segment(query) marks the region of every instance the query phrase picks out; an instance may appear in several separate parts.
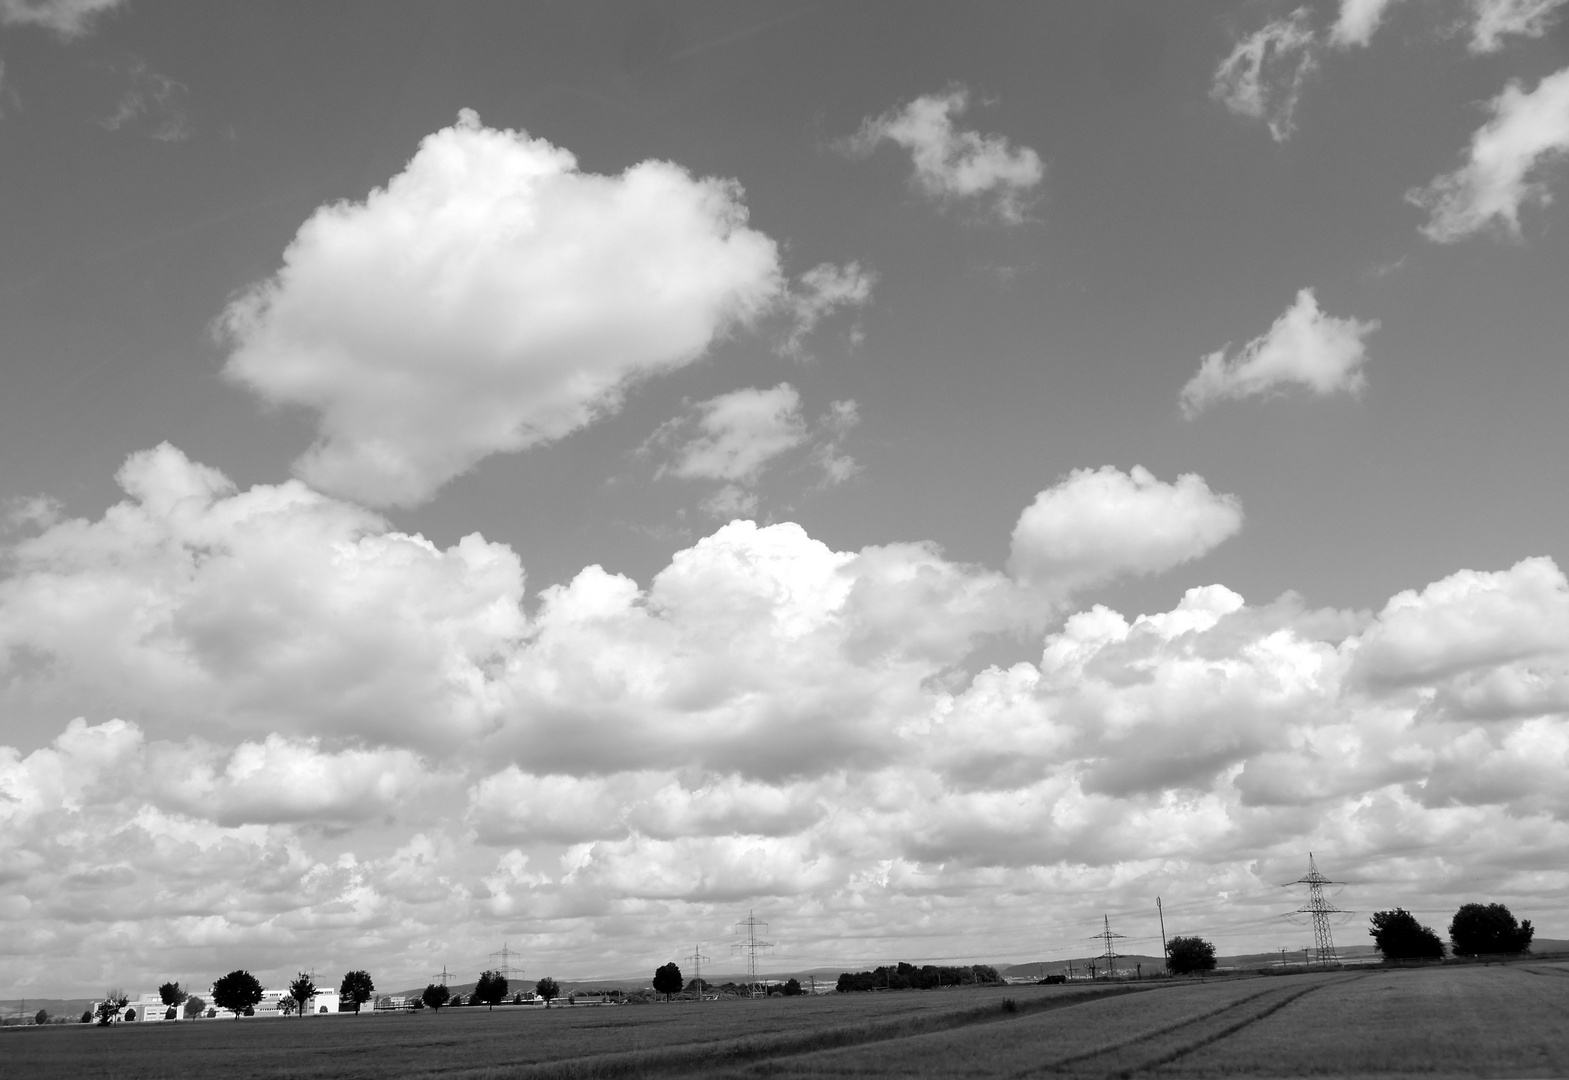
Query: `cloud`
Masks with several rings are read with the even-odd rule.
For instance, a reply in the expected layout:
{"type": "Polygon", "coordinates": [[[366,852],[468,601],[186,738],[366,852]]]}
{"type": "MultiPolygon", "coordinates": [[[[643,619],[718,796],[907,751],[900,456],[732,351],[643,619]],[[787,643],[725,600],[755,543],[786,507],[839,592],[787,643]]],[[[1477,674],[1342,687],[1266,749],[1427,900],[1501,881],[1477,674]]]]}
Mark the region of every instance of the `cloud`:
{"type": "Polygon", "coordinates": [[[1373,35],[1387,16],[1389,10],[1400,0],[1341,0],[1336,21],[1331,28],[1329,36],[1332,44],[1343,48],[1368,46],[1373,35]]]}
{"type": "Polygon", "coordinates": [[[188,115],[183,102],[188,90],[187,85],[149,69],[143,61],[135,60],[126,73],[130,85],[117,103],[114,113],[99,122],[106,128],[114,132],[132,127],[144,128],[153,139],[165,142],[183,142],[191,136],[188,115]]]}
{"type": "Polygon", "coordinates": [[[1105,910],[1127,910],[1130,896],[1179,895],[1166,914],[1201,921],[1226,952],[1270,947],[1280,892],[1312,849],[1332,875],[1359,880],[1357,906],[1377,910],[1418,894],[1435,910],[1471,899],[1477,878],[1546,933],[1569,888],[1569,793],[1569,580],[1544,556],[1500,570],[1464,570],[1392,598],[1376,612],[1316,610],[1290,594],[1264,605],[1177,568],[1237,531],[1241,509],[1193,475],[1164,484],[1143,470],[1083,470],[1044,490],[1018,518],[1009,573],[956,560],[918,540],[836,551],[794,524],[727,523],[642,582],[592,566],[523,605],[521,567],[509,549],[472,537],[443,550],[296,482],[241,490],[169,447],[134,456],[120,475],[128,497],[96,520],[35,521],[0,562],[0,707],[10,745],[0,746],[0,929],[8,950],[4,987],[36,997],[88,993],[106,978],[147,989],[172,976],[196,985],[242,962],[273,986],[308,962],[323,970],[370,966],[391,986],[428,981],[431,953],[482,956],[499,917],[528,963],[568,976],[651,970],[670,939],[711,939],[750,907],[781,929],[790,962],[803,966],[964,954],[992,962],[1078,955],[1105,910]],[[1140,615],[1063,597],[1119,574],[1183,572],[1177,603],[1140,615]],[[988,667],[975,653],[999,634],[1026,634],[1038,644],[1029,661],[988,667]],[[1021,926],[1038,942],[1027,956],[1009,953],[1021,926]]]}
{"type": "Polygon", "coordinates": [[[1311,12],[1302,6],[1284,18],[1273,21],[1238,42],[1214,73],[1210,96],[1225,105],[1232,113],[1265,122],[1275,142],[1285,142],[1295,130],[1295,111],[1305,83],[1317,68],[1315,31],[1310,27],[1311,12]]]}
{"type": "Polygon", "coordinates": [[[1290,386],[1302,386],[1321,397],[1340,392],[1358,395],[1366,383],[1361,369],[1366,357],[1365,338],[1380,327],[1378,322],[1328,316],[1320,310],[1312,288],[1300,290],[1293,305],[1274,321],[1270,329],[1229,358],[1222,349],[1208,355],[1181,392],[1183,414],[1190,420],[1216,401],[1257,396],[1271,397],[1285,393],[1290,386]]]}
{"type": "Polygon", "coordinates": [[[1503,39],[1512,36],[1539,38],[1549,30],[1567,0],[1470,0],[1474,19],[1469,47],[1473,53],[1489,53],[1502,49],[1503,39]]]}
{"type": "Polygon", "coordinates": [[[1122,575],[1159,573],[1200,557],[1242,528],[1242,509],[1236,496],[1213,494],[1201,477],[1186,473],[1173,484],[1162,482],[1140,465],[1127,474],[1109,465],[1097,470],[1077,469],[1056,485],[1040,493],[1019,518],[1013,531],[1009,567],[1020,580],[1061,593],[1105,582],[1122,575]]]}
{"type": "Polygon", "coordinates": [[[802,274],[789,302],[792,315],[792,326],[781,351],[786,355],[799,358],[805,355],[804,340],[824,318],[840,308],[864,306],[870,299],[878,275],[862,268],[858,262],[853,261],[841,267],[825,262],[802,274]]]}
{"type": "Polygon", "coordinates": [[[1526,93],[1519,82],[1511,82],[1491,104],[1492,118],[1473,134],[1465,164],[1455,171],[1436,177],[1427,187],[1408,190],[1406,200],[1429,212],[1430,218],[1421,231],[1431,240],[1447,244],[1496,226],[1515,238],[1520,236],[1519,214],[1523,205],[1549,205],[1552,196],[1541,176],[1547,166],[1559,161],[1569,149],[1569,68],[1543,78],[1534,90],[1526,93]]]}
{"type": "Polygon", "coordinates": [[[728,331],[747,323],[777,301],[782,289],[774,242],[748,226],[740,188],[732,182],[694,178],[674,164],[649,160],[613,177],[580,172],[572,154],[518,131],[489,129],[466,109],[456,124],[427,137],[403,171],[364,200],[321,207],[298,231],[277,274],[229,304],[221,323],[234,347],[224,373],[274,404],[303,406],[318,413],[318,441],[296,464],[297,473],[318,489],[376,505],[416,505],[487,456],[554,441],[617,409],[630,383],[691,363],[728,331]]]}
{"type": "Polygon", "coordinates": [[[802,414],[800,394],[787,382],[768,389],[750,388],[722,394],[692,406],[688,414],[667,422],[645,443],[644,452],[656,446],[671,446],[671,459],[658,473],[684,479],[719,481],[724,485],[705,501],[705,508],[715,516],[754,515],[759,504],[754,489],[763,470],[791,451],[814,442],[813,456],[823,469],[825,485],[841,483],[853,476],[858,466],[841,449],[844,437],[859,419],[855,401],[834,402],[814,430],[802,414]]]}
{"type": "Polygon", "coordinates": [[[1022,223],[1030,196],[1045,178],[1045,168],[1037,152],[1028,147],[1013,147],[1005,136],[956,129],[953,122],[968,111],[971,91],[961,85],[940,94],[924,95],[883,115],[866,119],[858,132],[843,143],[848,153],[868,157],[884,140],[910,151],[914,167],[911,182],[922,194],[943,205],[982,205],[1006,224],[1022,223]]]}
{"type": "Polygon", "coordinates": [[[123,5],[126,0],[0,0],[0,25],[35,26],[51,30],[63,39],[67,40],[86,35],[100,16],[123,5]]]}
{"type": "Polygon", "coordinates": [[[166,445],[130,457],[118,478],[128,497],[97,521],[61,520],[10,547],[10,574],[0,581],[0,671],[13,715],[100,710],[132,717],[159,735],[199,728],[262,737],[273,732],[306,737],[326,730],[375,743],[446,747],[491,723],[499,704],[493,660],[524,632],[522,568],[512,550],[471,535],[443,551],[420,537],[392,531],[380,517],[292,482],[236,492],[227,478],[166,445]]]}

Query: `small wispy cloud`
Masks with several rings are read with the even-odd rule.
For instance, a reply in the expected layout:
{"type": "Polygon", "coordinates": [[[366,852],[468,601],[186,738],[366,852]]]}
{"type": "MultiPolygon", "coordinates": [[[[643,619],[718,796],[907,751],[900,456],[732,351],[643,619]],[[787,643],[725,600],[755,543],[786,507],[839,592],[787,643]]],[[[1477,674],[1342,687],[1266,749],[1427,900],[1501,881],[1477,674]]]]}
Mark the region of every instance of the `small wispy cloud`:
{"type": "Polygon", "coordinates": [[[63,39],[68,40],[83,36],[90,32],[98,17],[114,9],[125,5],[126,0],[0,0],[0,25],[19,26],[33,26],[53,31],[63,39]]]}
{"type": "Polygon", "coordinates": [[[841,143],[842,149],[856,157],[869,156],[885,140],[910,151],[913,166],[912,185],[932,200],[944,205],[965,204],[984,206],[1005,224],[1023,223],[1030,195],[1044,180],[1046,166],[1033,148],[1013,145],[1005,136],[957,128],[954,121],[968,111],[971,94],[965,86],[956,86],[940,94],[925,95],[876,117],[866,118],[858,132],[841,143]]]}
{"type": "Polygon", "coordinates": [[[1469,49],[1476,53],[1487,53],[1499,51],[1508,37],[1540,38],[1552,27],[1560,10],[1569,0],[1472,0],[1473,21],[1469,49]]]}
{"type": "Polygon", "coordinates": [[[1229,357],[1223,349],[1209,354],[1181,392],[1181,408],[1189,420],[1218,400],[1277,395],[1294,386],[1306,388],[1318,396],[1360,392],[1366,381],[1361,369],[1366,357],[1365,338],[1378,328],[1378,322],[1328,316],[1319,308],[1313,289],[1300,289],[1294,304],[1278,317],[1269,330],[1229,357]]]}
{"type": "Polygon", "coordinates": [[[1547,205],[1553,197],[1542,177],[1544,169],[1569,153],[1569,67],[1542,79],[1535,89],[1527,93],[1519,82],[1511,82],[1491,104],[1492,118],[1474,133],[1463,166],[1433,179],[1427,186],[1408,190],[1405,198],[1431,215],[1421,233],[1439,243],[1451,243],[1495,226],[1514,238],[1520,235],[1519,215],[1522,207],[1530,204],[1547,205]]]}
{"type": "Polygon", "coordinates": [[[110,131],[144,127],[152,138],[166,142],[179,142],[190,138],[191,130],[184,101],[188,88],[185,84],[149,69],[143,60],[135,60],[127,71],[129,85],[117,103],[114,112],[99,122],[110,131]]]}
{"type": "Polygon", "coordinates": [[[859,262],[853,261],[840,267],[826,261],[802,274],[787,301],[791,317],[790,332],[780,351],[786,355],[798,358],[805,357],[805,339],[825,317],[840,309],[864,306],[870,299],[878,275],[862,268],[859,262]]]}
{"type": "Polygon", "coordinates": [[[1282,19],[1275,20],[1237,42],[1231,53],[1219,64],[1212,81],[1211,98],[1222,103],[1232,113],[1265,122],[1275,142],[1285,142],[1295,130],[1295,113],[1305,83],[1317,67],[1316,51],[1317,37],[1310,24],[1310,10],[1303,6],[1282,19]]]}

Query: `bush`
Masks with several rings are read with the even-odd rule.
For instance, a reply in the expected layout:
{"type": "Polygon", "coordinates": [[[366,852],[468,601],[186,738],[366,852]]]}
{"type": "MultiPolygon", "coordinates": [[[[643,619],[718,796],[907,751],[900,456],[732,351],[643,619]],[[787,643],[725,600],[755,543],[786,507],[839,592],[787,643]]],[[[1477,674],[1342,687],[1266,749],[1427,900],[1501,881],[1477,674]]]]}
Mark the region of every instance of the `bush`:
{"type": "Polygon", "coordinates": [[[1216,966],[1215,950],[1213,944],[1196,936],[1184,937],[1180,936],[1169,939],[1166,962],[1168,970],[1175,974],[1187,974],[1214,970],[1216,966]]]}
{"type": "Polygon", "coordinates": [[[1472,956],[1490,954],[1517,954],[1529,951],[1535,931],[1529,919],[1517,924],[1514,916],[1506,906],[1498,903],[1489,904],[1469,903],[1458,909],[1450,924],[1449,935],[1456,956],[1472,956]]]}
{"type": "Polygon", "coordinates": [[[91,1010],[84,1010],[80,1018],[79,1022],[85,1024],[90,1024],[93,1020],[93,1015],[91,1010]]]}
{"type": "Polygon", "coordinates": [[[45,1009],[41,1009],[34,1015],[34,1023],[37,1025],[46,1025],[49,1021],[49,1014],[45,1009]]]}
{"type": "Polygon", "coordinates": [[[1386,959],[1442,959],[1445,954],[1444,945],[1435,931],[1423,925],[1408,911],[1397,908],[1391,911],[1379,911],[1372,914],[1369,935],[1374,938],[1376,946],[1386,959]]]}

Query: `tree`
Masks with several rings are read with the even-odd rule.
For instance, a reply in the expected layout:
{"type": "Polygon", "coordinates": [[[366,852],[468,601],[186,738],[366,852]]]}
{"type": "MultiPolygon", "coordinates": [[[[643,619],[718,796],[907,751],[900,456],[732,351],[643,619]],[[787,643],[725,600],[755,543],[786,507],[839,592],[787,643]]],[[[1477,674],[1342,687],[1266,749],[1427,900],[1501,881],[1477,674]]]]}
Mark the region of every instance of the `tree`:
{"type": "Polygon", "coordinates": [[[300,972],[290,985],[288,998],[283,999],[293,1003],[297,1012],[303,1016],[307,1007],[308,1000],[316,994],[316,988],[312,978],[304,972],[300,972]]]}
{"type": "Polygon", "coordinates": [[[780,992],[785,996],[799,996],[805,993],[797,978],[789,978],[783,985],[780,992]]]}
{"type": "Polygon", "coordinates": [[[199,997],[193,995],[188,998],[184,1005],[184,1013],[187,1019],[192,1019],[200,1017],[206,1008],[206,1002],[199,997]]]}
{"type": "Polygon", "coordinates": [[[190,995],[182,990],[178,981],[164,983],[158,987],[159,998],[165,1006],[176,1008],[183,1004],[190,995]]]}
{"type": "Polygon", "coordinates": [[[97,1023],[101,1026],[106,1026],[110,1024],[118,1017],[120,1009],[128,1003],[128,997],[123,990],[117,988],[106,991],[104,1000],[100,1001],[97,1007],[96,1014],[97,1023]]]}
{"type": "Polygon", "coordinates": [[[656,992],[664,994],[668,1002],[671,995],[681,991],[684,985],[684,980],[680,969],[673,961],[655,969],[652,986],[656,992]]]}
{"type": "Polygon", "coordinates": [[[1446,949],[1435,931],[1423,925],[1409,912],[1400,907],[1389,911],[1377,911],[1371,917],[1370,936],[1374,938],[1376,946],[1386,959],[1443,959],[1446,949]]]}
{"type": "Polygon", "coordinates": [[[94,1017],[91,1010],[84,1010],[80,1018],[79,1023],[88,1024],[92,1023],[94,1017]]]}
{"type": "Polygon", "coordinates": [[[492,970],[485,970],[480,976],[474,991],[474,999],[485,1004],[493,1011],[494,1005],[504,1000],[508,991],[508,981],[504,975],[492,970]]]}
{"type": "Polygon", "coordinates": [[[278,1010],[282,1015],[287,1016],[294,1015],[298,1012],[302,1012],[302,1006],[291,997],[286,995],[279,999],[278,1006],[278,1010]]]}
{"type": "Polygon", "coordinates": [[[49,1020],[49,1014],[45,1009],[41,1009],[34,1015],[34,1023],[41,1026],[47,1024],[49,1020]]]}
{"type": "Polygon", "coordinates": [[[237,1020],[247,1009],[252,1009],[262,999],[263,989],[258,980],[246,970],[239,969],[222,976],[212,985],[213,1003],[219,1008],[232,1012],[237,1020]]]}
{"type": "Polygon", "coordinates": [[[340,999],[352,1002],[357,1015],[360,1011],[360,1006],[374,994],[374,984],[369,974],[362,970],[349,971],[344,977],[340,987],[340,999]]]}
{"type": "Polygon", "coordinates": [[[448,1003],[451,995],[448,987],[443,984],[428,984],[423,992],[420,999],[423,1004],[439,1014],[439,1009],[448,1003]]]}
{"type": "Polygon", "coordinates": [[[1529,919],[1517,924],[1514,916],[1506,906],[1498,903],[1489,904],[1467,903],[1458,909],[1449,926],[1449,934],[1456,956],[1471,956],[1487,954],[1516,954],[1528,952],[1535,931],[1529,919]]]}
{"type": "Polygon", "coordinates": [[[559,984],[551,977],[547,976],[536,982],[535,993],[546,1002],[546,1007],[549,1008],[552,1000],[559,996],[560,992],[559,984]]]}
{"type": "Polygon", "coordinates": [[[1173,974],[1186,974],[1213,970],[1216,966],[1215,950],[1213,944],[1196,936],[1186,937],[1177,936],[1170,939],[1167,951],[1167,967],[1173,974]]]}

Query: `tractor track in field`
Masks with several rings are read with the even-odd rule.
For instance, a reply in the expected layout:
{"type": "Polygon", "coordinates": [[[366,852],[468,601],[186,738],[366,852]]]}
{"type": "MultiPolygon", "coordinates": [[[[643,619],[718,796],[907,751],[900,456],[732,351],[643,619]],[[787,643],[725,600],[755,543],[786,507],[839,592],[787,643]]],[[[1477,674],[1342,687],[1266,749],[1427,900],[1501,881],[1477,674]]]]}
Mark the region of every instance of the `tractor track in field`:
{"type": "Polygon", "coordinates": [[[1301,988],[1273,987],[1193,1017],[1189,1017],[1092,1050],[1077,1053],[1012,1074],[1016,1077],[1080,1076],[1097,1073],[1096,1059],[1108,1059],[1103,1076],[1123,1080],[1170,1063],[1232,1035],[1270,1016],[1308,994],[1332,985],[1342,985],[1368,976],[1357,975],[1332,978],[1301,988]],[[1126,1052],[1137,1052],[1140,1048],[1157,1046],[1169,1036],[1176,1036],[1169,1045],[1133,1064],[1124,1065],[1115,1060],[1126,1052]],[[1183,1032],[1195,1032],[1191,1038],[1179,1039],[1183,1032]]]}

